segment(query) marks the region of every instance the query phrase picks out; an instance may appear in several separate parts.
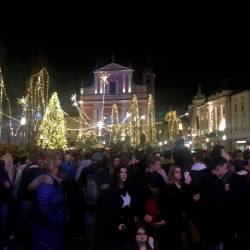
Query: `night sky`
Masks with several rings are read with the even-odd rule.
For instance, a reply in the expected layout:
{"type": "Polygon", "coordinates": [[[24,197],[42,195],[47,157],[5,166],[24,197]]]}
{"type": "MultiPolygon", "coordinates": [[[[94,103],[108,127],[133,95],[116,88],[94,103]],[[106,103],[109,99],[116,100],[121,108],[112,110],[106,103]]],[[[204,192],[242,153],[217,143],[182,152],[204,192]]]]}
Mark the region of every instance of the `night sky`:
{"type": "Polygon", "coordinates": [[[134,24],[134,19],[123,23],[120,28],[114,28],[108,19],[105,26],[101,21],[99,25],[82,22],[76,26],[72,24],[65,28],[65,23],[47,24],[46,29],[41,27],[29,30],[25,28],[20,31],[17,27],[9,32],[0,33],[0,62],[2,66],[8,93],[13,101],[12,108],[14,109],[15,99],[25,94],[24,90],[30,76],[45,65],[49,71],[53,90],[58,91],[63,106],[68,112],[72,111],[70,97],[72,93],[78,92],[82,81],[84,82],[84,86],[90,85],[93,80],[92,72],[96,66],[100,67],[111,62],[111,54],[115,53],[117,63],[127,66],[131,59],[135,74],[135,80],[139,84],[142,71],[147,62],[149,52],[152,59],[152,63],[156,76],[156,105],[165,111],[171,106],[176,108],[181,112],[185,112],[197,90],[198,83],[202,83],[202,89],[205,94],[211,94],[220,89],[227,88],[241,89],[249,86],[250,55],[249,50],[250,46],[247,39],[247,33],[243,32],[232,26],[227,27],[215,25],[211,27],[196,28],[183,24],[171,27],[163,22],[143,22],[134,24]]]}

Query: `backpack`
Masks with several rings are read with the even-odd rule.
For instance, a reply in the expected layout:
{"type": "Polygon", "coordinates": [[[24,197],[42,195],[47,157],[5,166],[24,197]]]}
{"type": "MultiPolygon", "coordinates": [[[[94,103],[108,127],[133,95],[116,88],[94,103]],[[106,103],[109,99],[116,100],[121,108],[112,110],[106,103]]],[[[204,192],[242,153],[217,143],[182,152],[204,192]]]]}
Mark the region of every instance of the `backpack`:
{"type": "Polygon", "coordinates": [[[100,168],[93,173],[88,175],[86,179],[86,185],[84,191],[85,204],[90,205],[96,205],[98,204],[99,194],[100,193],[99,186],[99,173],[103,172],[102,171],[102,169],[100,168]]]}

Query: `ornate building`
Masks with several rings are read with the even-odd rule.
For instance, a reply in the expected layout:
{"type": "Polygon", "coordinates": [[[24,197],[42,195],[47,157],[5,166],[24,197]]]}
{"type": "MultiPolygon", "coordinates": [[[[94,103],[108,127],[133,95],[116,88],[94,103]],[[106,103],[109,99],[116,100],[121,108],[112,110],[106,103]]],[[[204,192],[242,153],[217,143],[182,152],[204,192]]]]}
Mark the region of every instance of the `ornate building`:
{"type": "MultiPolygon", "coordinates": [[[[86,125],[91,125],[93,127],[104,124],[103,126],[111,124],[112,103],[116,102],[119,116],[120,123],[125,122],[129,116],[131,100],[133,95],[136,95],[138,100],[138,105],[139,115],[141,118],[141,125],[143,125],[147,109],[147,101],[150,93],[154,96],[155,79],[155,75],[151,69],[145,70],[142,77],[142,82],[140,85],[136,85],[133,80],[134,70],[130,67],[126,67],[113,62],[94,71],[94,82],[90,87],[80,88],[80,108],[84,116],[80,120],[80,130],[86,128],[86,125]],[[102,79],[103,75],[106,79],[102,79]],[[104,84],[103,80],[107,80],[104,84]]],[[[105,134],[104,128],[102,131],[105,134]]],[[[97,128],[93,128],[97,131],[97,128]]],[[[103,133],[99,133],[100,136],[103,133]]]]}
{"type": "Polygon", "coordinates": [[[190,120],[193,140],[195,147],[200,148],[200,147],[206,149],[211,147],[217,143],[221,143],[225,144],[228,150],[241,149],[245,149],[250,141],[250,117],[249,113],[250,109],[250,91],[246,90],[239,93],[235,93],[229,90],[224,90],[220,93],[210,96],[207,99],[201,92],[200,86],[198,92],[193,99],[192,103],[189,107],[190,120]]]}

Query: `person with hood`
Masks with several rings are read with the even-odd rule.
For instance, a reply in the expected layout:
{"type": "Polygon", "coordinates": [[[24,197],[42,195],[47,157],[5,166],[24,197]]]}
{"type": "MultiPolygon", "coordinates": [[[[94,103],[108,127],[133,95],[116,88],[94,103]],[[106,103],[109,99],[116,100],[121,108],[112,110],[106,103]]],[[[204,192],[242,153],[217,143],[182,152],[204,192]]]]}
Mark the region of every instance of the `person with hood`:
{"type": "Polygon", "coordinates": [[[94,250],[98,248],[98,219],[99,201],[103,191],[109,187],[109,177],[107,172],[102,163],[103,159],[103,156],[101,152],[94,152],[91,158],[92,162],[88,167],[83,169],[79,178],[77,182],[79,193],[81,200],[82,211],[84,216],[84,221],[86,233],[87,240],[86,241],[86,250],[94,250]]]}
{"type": "Polygon", "coordinates": [[[225,241],[227,236],[228,230],[228,223],[230,223],[227,218],[228,218],[228,207],[229,191],[228,186],[224,179],[227,173],[229,168],[227,159],[221,156],[222,155],[217,155],[210,160],[209,167],[210,171],[207,177],[204,181],[202,190],[201,197],[204,201],[204,211],[203,222],[205,226],[205,234],[206,240],[209,246],[209,249],[218,250],[224,249],[225,241]]]}

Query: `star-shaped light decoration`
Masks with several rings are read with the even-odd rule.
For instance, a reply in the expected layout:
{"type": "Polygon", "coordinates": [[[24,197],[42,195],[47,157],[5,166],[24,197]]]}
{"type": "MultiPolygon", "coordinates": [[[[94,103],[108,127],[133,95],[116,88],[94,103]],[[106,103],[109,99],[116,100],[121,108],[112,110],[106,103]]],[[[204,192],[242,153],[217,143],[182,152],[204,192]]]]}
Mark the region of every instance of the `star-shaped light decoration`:
{"type": "Polygon", "coordinates": [[[105,72],[101,72],[99,78],[100,76],[100,82],[103,86],[104,85],[108,84],[108,79],[110,75],[111,74],[109,74],[105,72]]]}
{"type": "Polygon", "coordinates": [[[71,97],[71,101],[73,102],[72,106],[75,107],[77,107],[78,106],[77,101],[77,97],[76,93],[74,94],[72,94],[71,97]]]}
{"type": "Polygon", "coordinates": [[[76,93],[71,95],[71,100],[72,102],[76,102],[77,101],[77,97],[76,93]]]}
{"type": "Polygon", "coordinates": [[[27,98],[26,97],[22,97],[17,99],[18,104],[23,105],[21,106],[25,106],[27,103],[27,98]]]}

